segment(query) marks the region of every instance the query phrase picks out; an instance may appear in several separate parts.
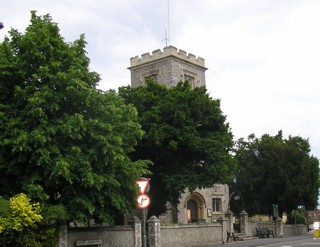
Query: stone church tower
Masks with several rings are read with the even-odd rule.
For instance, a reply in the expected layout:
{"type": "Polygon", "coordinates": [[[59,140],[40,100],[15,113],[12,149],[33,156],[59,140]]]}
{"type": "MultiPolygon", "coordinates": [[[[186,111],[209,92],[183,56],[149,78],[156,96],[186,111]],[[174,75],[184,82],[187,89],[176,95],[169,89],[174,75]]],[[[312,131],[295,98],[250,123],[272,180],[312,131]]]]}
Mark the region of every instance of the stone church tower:
{"type": "MultiPolygon", "coordinates": [[[[130,59],[130,65],[129,69],[131,73],[131,87],[143,86],[148,79],[152,79],[157,82],[168,87],[174,86],[181,81],[188,81],[192,88],[206,86],[205,75],[206,68],[204,59],[191,54],[172,46],[167,46],[162,51],[159,49],[152,52],[152,54],[148,53],[142,54],[141,57],[137,56],[130,59]]],[[[167,213],[160,216],[161,224],[166,224],[177,223],[184,224],[200,222],[213,222],[227,211],[229,199],[229,186],[220,184],[215,184],[210,188],[202,189],[198,189],[192,192],[186,191],[181,195],[180,202],[177,208],[178,212],[169,209],[167,213]]]]}
{"type": "Polygon", "coordinates": [[[157,82],[168,87],[173,86],[182,81],[189,81],[192,88],[201,86],[205,86],[205,72],[207,68],[205,66],[205,60],[202,58],[178,49],[172,46],[167,46],[162,51],[159,49],[152,52],[152,54],[148,53],[142,54],[141,57],[137,56],[130,59],[130,65],[129,69],[131,72],[131,86],[134,87],[143,85],[148,79],[152,79],[157,82]]]}

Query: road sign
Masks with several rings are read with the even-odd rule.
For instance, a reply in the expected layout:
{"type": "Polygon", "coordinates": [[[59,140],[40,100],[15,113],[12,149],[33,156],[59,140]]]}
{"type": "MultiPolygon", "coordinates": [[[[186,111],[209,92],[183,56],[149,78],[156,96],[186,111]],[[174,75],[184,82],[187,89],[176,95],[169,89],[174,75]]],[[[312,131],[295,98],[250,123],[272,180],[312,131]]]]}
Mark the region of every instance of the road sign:
{"type": "Polygon", "coordinates": [[[135,182],[138,184],[141,194],[145,194],[146,191],[148,186],[149,180],[139,180],[135,182]]]}
{"type": "Polygon", "coordinates": [[[150,198],[146,195],[139,195],[137,199],[139,209],[140,208],[147,208],[149,206],[150,202],[150,198]]]}

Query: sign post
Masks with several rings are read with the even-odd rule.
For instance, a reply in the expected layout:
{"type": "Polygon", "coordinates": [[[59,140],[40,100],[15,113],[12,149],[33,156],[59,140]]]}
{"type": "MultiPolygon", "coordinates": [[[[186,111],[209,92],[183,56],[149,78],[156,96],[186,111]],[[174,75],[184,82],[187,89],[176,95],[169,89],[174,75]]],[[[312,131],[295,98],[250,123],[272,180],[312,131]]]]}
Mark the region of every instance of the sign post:
{"type": "Polygon", "coordinates": [[[139,187],[140,193],[141,194],[137,197],[138,207],[142,209],[142,219],[143,237],[143,247],[147,247],[146,238],[146,209],[150,204],[150,200],[149,196],[145,194],[145,193],[149,191],[149,179],[143,179],[136,181],[136,183],[139,187]]]}

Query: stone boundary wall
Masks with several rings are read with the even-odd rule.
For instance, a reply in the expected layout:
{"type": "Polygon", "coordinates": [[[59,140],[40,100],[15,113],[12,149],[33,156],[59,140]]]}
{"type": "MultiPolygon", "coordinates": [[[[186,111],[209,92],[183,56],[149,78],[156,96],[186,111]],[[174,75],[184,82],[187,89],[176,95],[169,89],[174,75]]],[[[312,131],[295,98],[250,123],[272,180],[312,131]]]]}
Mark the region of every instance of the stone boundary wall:
{"type": "Polygon", "coordinates": [[[249,226],[250,232],[252,236],[256,236],[256,228],[259,228],[266,227],[270,230],[273,230],[274,234],[276,233],[275,223],[273,222],[262,222],[253,220],[249,220],[249,226]]]}
{"type": "MultiPolygon", "coordinates": [[[[157,217],[153,216],[147,221],[149,237],[148,240],[149,247],[166,247],[205,246],[226,243],[226,232],[230,230],[231,223],[228,218],[220,217],[217,223],[190,224],[162,226],[160,221],[157,217]]],[[[130,221],[131,225],[121,226],[97,227],[73,227],[61,226],[59,233],[59,247],[86,246],[91,245],[101,247],[141,247],[142,243],[141,229],[141,222],[136,216],[130,221]]],[[[244,212],[241,216],[243,217],[242,221],[245,225],[240,229],[247,235],[256,236],[255,228],[263,227],[267,227],[274,232],[275,237],[285,237],[307,235],[307,230],[306,226],[301,224],[293,225],[285,225],[279,217],[274,222],[264,222],[247,220],[248,215],[244,212]]]]}
{"type": "Polygon", "coordinates": [[[222,237],[223,229],[221,223],[214,223],[212,224],[207,224],[199,225],[195,224],[181,225],[165,226],[161,226],[161,232],[160,230],[161,238],[161,247],[169,247],[176,246],[174,247],[195,246],[205,246],[217,244],[221,244],[223,242],[222,237]]]}
{"type": "Polygon", "coordinates": [[[249,226],[250,232],[252,236],[256,236],[256,228],[263,227],[268,227],[269,230],[273,230],[275,237],[287,237],[305,235],[307,232],[307,226],[302,224],[293,225],[291,224],[281,224],[281,231],[277,231],[276,222],[263,222],[251,220],[249,220],[249,226]]]}
{"type": "Polygon", "coordinates": [[[100,247],[135,247],[134,240],[134,229],[130,226],[111,226],[109,227],[92,227],[88,228],[84,227],[68,228],[67,246],[74,247],[78,242],[78,246],[81,246],[82,242],[101,242],[100,247]]]}
{"type": "MultiPolygon", "coordinates": [[[[273,230],[274,236],[275,237],[282,237],[297,236],[306,234],[308,228],[304,225],[294,225],[284,224],[281,218],[279,218],[279,217],[272,222],[268,222],[249,220],[248,218],[248,214],[244,211],[243,210],[240,214],[240,220],[241,230],[240,232],[247,235],[256,236],[256,228],[261,228],[266,227],[270,230],[273,230]]],[[[234,214],[230,211],[231,212],[228,212],[229,217],[232,218],[234,214]]]]}
{"type": "Polygon", "coordinates": [[[168,46],[164,48],[162,52],[159,48],[151,53],[153,54],[147,53],[145,53],[140,56],[142,57],[136,56],[131,58],[130,61],[130,67],[134,67],[143,64],[155,61],[156,60],[170,56],[173,56],[183,60],[197,65],[203,67],[205,67],[205,61],[204,59],[200,57],[196,57],[196,56],[190,53],[188,53],[180,49],[180,50],[173,46],[168,46]]]}
{"type": "Polygon", "coordinates": [[[285,224],[284,227],[283,232],[284,230],[284,236],[287,237],[293,236],[306,235],[307,233],[307,226],[302,224],[290,225],[285,224]]]}

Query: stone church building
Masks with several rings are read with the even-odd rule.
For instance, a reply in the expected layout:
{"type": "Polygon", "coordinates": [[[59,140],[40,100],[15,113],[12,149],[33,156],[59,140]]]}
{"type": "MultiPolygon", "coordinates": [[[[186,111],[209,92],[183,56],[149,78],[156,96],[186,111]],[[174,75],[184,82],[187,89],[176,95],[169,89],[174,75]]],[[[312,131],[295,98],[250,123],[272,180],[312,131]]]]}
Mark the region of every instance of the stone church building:
{"type": "MultiPolygon", "coordinates": [[[[134,57],[130,59],[130,65],[129,69],[131,73],[131,86],[135,87],[143,85],[148,79],[152,79],[157,82],[168,87],[173,86],[182,81],[188,81],[192,88],[202,86],[206,86],[205,75],[206,68],[204,59],[191,54],[172,46],[166,46],[162,52],[159,48],[151,53],[147,53],[134,57]]],[[[169,224],[175,222],[181,224],[205,222],[214,222],[218,217],[223,216],[228,209],[229,199],[229,189],[227,185],[221,184],[216,184],[209,188],[203,189],[190,192],[186,191],[181,196],[177,214],[173,214],[170,210],[165,214],[160,216],[161,224],[169,224]]]]}

